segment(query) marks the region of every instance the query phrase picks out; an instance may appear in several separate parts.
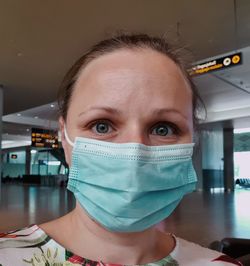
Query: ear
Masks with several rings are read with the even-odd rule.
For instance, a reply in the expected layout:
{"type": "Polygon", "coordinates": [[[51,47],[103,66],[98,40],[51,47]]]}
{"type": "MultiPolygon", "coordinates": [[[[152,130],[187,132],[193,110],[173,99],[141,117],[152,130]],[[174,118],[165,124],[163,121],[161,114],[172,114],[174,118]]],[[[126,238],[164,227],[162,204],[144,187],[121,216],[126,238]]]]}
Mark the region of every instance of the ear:
{"type": "Polygon", "coordinates": [[[59,127],[61,134],[61,140],[65,155],[65,158],[68,165],[71,166],[71,160],[72,148],[67,142],[65,136],[65,121],[62,116],[61,118],[60,116],[58,123],[59,121],[59,127]]]}
{"type": "Polygon", "coordinates": [[[66,141],[65,138],[65,129],[64,131],[65,126],[65,122],[62,116],[60,116],[59,119],[59,129],[61,133],[61,138],[63,149],[66,141]]]}

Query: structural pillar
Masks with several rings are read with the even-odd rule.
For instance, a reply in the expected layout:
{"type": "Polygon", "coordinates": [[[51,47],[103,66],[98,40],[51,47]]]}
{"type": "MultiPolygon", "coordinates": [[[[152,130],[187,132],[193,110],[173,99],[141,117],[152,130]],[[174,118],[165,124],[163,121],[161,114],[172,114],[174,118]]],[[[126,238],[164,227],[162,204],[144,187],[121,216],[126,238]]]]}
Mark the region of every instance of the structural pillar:
{"type": "Polygon", "coordinates": [[[31,165],[31,151],[30,146],[28,147],[26,147],[26,158],[25,169],[25,173],[26,175],[30,175],[31,165]]]}
{"type": "Polygon", "coordinates": [[[224,160],[224,187],[225,191],[233,191],[234,189],[234,137],[233,128],[224,128],[223,131],[224,160]]]}
{"type": "Polygon", "coordinates": [[[197,184],[196,189],[199,191],[203,190],[203,180],[202,163],[202,149],[201,142],[198,140],[194,148],[193,159],[193,163],[197,176],[198,181],[197,184]]]}
{"type": "Polygon", "coordinates": [[[224,189],[223,178],[223,167],[222,163],[223,153],[223,130],[224,129],[220,128],[215,129],[203,130],[201,135],[202,139],[202,157],[203,183],[203,190],[209,191],[212,189],[224,189]]]}

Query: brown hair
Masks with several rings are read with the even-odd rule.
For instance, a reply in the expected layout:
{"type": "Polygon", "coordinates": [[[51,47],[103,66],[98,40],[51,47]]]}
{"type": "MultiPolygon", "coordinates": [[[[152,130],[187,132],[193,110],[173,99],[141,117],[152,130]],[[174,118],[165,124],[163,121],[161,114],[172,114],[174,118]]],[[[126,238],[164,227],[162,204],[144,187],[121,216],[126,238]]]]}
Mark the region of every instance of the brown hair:
{"type": "Polygon", "coordinates": [[[156,37],[152,37],[146,34],[120,34],[120,35],[104,40],[98,43],[77,60],[67,73],[64,78],[59,91],[58,96],[59,115],[63,117],[66,121],[67,113],[75,83],[77,80],[82,69],[89,63],[93,60],[101,56],[114,51],[125,48],[130,49],[134,49],[147,48],[159,52],[164,55],[168,57],[172,60],[178,65],[189,84],[193,95],[192,99],[193,109],[193,120],[195,127],[198,122],[198,114],[200,109],[205,110],[205,107],[197,91],[196,87],[193,82],[187,71],[187,69],[189,66],[180,53],[183,49],[175,48],[169,44],[165,38],[156,37]]]}

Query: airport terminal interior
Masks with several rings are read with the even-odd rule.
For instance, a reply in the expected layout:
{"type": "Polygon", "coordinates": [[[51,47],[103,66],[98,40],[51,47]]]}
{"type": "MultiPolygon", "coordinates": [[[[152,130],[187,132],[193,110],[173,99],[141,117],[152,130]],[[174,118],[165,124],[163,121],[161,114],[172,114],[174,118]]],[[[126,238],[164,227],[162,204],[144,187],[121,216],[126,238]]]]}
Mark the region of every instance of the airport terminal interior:
{"type": "Polygon", "coordinates": [[[58,124],[58,107],[56,99],[59,85],[64,75],[73,62],[93,44],[120,29],[135,32],[144,32],[157,35],[165,35],[174,42],[181,44],[192,62],[190,73],[206,106],[206,114],[201,112],[195,139],[196,144],[193,159],[198,178],[197,190],[185,197],[171,216],[158,225],[160,229],[197,243],[207,247],[212,242],[226,237],[250,239],[250,38],[250,1],[246,0],[181,1],[159,0],[118,1],[114,0],[100,1],[77,0],[73,1],[62,0],[50,1],[12,0],[14,1],[0,1],[0,117],[1,154],[0,201],[0,232],[21,228],[31,224],[40,224],[66,214],[75,207],[75,198],[67,189],[69,168],[67,164],[61,142],[61,135],[58,124]]]}

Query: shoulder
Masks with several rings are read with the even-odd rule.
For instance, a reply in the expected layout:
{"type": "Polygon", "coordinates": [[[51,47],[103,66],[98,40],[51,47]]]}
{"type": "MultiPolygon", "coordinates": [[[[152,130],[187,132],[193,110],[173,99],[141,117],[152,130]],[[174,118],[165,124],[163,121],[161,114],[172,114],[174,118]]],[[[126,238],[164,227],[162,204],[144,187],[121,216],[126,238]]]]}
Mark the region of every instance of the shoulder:
{"type": "Polygon", "coordinates": [[[177,237],[175,237],[176,241],[176,246],[174,250],[172,251],[170,255],[177,261],[178,261],[179,265],[192,266],[198,266],[202,265],[204,266],[208,265],[215,266],[230,266],[237,265],[241,266],[242,264],[239,262],[231,258],[226,255],[216,251],[206,248],[194,243],[185,240],[177,237]]]}
{"type": "Polygon", "coordinates": [[[0,234],[0,265],[6,266],[10,265],[26,265],[30,264],[37,265],[33,263],[36,262],[47,260],[52,258],[61,260],[65,258],[65,250],[36,225],[32,225],[23,229],[0,234]]]}

